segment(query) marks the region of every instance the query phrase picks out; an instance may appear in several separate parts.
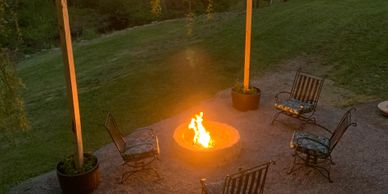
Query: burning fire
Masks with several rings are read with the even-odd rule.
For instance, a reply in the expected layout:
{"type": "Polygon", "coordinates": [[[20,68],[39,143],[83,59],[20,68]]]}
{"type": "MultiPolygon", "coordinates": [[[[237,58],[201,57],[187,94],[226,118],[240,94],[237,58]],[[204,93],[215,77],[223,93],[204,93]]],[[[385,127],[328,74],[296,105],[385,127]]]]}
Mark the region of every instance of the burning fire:
{"type": "Polygon", "coordinates": [[[215,145],[214,144],[212,137],[211,139],[210,132],[206,130],[202,123],[203,119],[203,112],[200,112],[200,114],[196,114],[194,118],[193,117],[188,127],[189,129],[193,129],[195,133],[193,140],[193,144],[199,145],[205,148],[211,148],[215,145]]]}

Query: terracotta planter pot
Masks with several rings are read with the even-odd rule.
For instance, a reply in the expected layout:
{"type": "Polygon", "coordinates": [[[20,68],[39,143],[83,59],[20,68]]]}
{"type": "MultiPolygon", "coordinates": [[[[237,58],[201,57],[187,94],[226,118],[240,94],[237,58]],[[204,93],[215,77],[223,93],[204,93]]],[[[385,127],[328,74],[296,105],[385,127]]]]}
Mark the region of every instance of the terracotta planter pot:
{"type": "Polygon", "coordinates": [[[99,168],[99,163],[97,159],[96,165],[93,168],[86,172],[76,175],[67,175],[63,173],[58,170],[60,165],[63,165],[63,162],[59,162],[57,165],[57,175],[59,183],[61,188],[64,193],[90,193],[96,189],[100,181],[99,168]]]}
{"type": "Polygon", "coordinates": [[[246,94],[236,91],[232,90],[231,94],[232,98],[233,107],[240,111],[243,111],[254,110],[258,109],[260,102],[261,90],[255,87],[252,88],[255,88],[258,92],[254,94],[246,94]]]}

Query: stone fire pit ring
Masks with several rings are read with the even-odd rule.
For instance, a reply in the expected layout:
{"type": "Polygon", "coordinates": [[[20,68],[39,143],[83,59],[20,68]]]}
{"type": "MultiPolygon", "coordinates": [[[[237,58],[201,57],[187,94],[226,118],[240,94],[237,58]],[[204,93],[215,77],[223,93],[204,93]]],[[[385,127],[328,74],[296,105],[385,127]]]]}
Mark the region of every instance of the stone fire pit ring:
{"type": "Polygon", "coordinates": [[[173,137],[175,144],[177,155],[181,158],[192,164],[197,165],[215,166],[222,165],[233,159],[238,157],[241,148],[240,143],[240,135],[237,129],[227,124],[213,121],[204,121],[204,125],[211,135],[214,141],[214,148],[204,148],[193,144],[192,139],[194,135],[193,131],[187,127],[187,123],[183,123],[175,129],[173,137]]]}

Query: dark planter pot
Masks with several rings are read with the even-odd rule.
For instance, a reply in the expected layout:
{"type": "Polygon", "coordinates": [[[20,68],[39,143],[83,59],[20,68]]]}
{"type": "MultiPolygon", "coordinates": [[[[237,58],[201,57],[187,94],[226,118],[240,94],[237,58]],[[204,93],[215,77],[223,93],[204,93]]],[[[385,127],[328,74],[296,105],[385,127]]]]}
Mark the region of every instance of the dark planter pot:
{"type": "Polygon", "coordinates": [[[233,107],[240,111],[245,111],[254,110],[258,109],[260,102],[261,91],[259,88],[253,87],[254,88],[257,90],[257,93],[253,94],[245,94],[238,91],[232,90],[231,94],[232,98],[233,107]]]}
{"type": "Polygon", "coordinates": [[[67,175],[63,173],[58,170],[60,165],[63,165],[63,162],[59,162],[57,165],[57,175],[59,183],[61,188],[64,193],[73,193],[77,194],[86,193],[90,193],[96,189],[100,181],[99,168],[99,163],[97,159],[96,165],[93,168],[86,172],[76,175],[67,175]]]}

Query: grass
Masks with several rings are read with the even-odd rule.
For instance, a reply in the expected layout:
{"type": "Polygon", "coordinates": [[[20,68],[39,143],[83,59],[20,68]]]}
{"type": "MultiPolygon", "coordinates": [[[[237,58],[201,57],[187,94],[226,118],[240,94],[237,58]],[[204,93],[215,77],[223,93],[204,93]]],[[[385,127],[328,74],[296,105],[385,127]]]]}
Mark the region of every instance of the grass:
{"type": "MultiPolygon", "coordinates": [[[[86,151],[92,151],[111,141],[102,125],[105,117],[103,110],[111,110],[125,133],[130,133],[132,129],[148,125],[178,113],[221,90],[232,86],[237,80],[242,80],[242,73],[244,41],[244,12],[217,14],[213,21],[207,21],[200,16],[194,25],[194,36],[190,38],[185,35],[186,25],[184,20],[175,20],[129,29],[83,43],[74,44],[74,49],[77,71],[84,144],[86,151]]],[[[272,7],[254,11],[253,21],[252,64],[252,75],[257,75],[281,62],[303,55],[318,56],[319,64],[332,67],[328,78],[335,80],[337,84],[360,94],[371,95],[388,98],[388,84],[383,84],[388,70],[388,2],[384,0],[369,1],[365,0],[297,0],[284,3],[275,2],[272,7]]],[[[73,141],[69,123],[65,90],[64,70],[59,49],[55,49],[36,54],[19,64],[19,73],[26,85],[25,96],[28,114],[33,127],[29,133],[15,133],[17,145],[0,144],[0,177],[0,193],[7,191],[10,187],[26,179],[54,169],[57,162],[74,151],[73,141]]]]}

